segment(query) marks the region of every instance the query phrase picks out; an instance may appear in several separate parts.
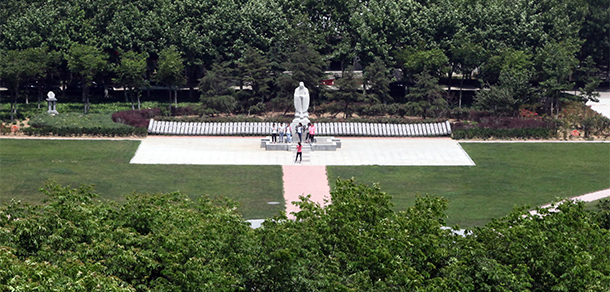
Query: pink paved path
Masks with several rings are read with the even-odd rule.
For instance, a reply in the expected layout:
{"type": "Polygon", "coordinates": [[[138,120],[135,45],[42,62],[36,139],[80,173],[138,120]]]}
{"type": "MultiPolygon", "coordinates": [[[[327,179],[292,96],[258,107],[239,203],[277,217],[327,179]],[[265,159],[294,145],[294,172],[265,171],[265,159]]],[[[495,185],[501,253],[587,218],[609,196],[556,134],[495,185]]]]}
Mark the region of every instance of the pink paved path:
{"type": "Polygon", "coordinates": [[[283,171],[284,193],[284,197],[286,204],[286,211],[288,218],[294,219],[294,216],[289,213],[294,212],[298,212],[299,208],[291,203],[293,201],[299,201],[299,196],[311,194],[311,201],[324,205],[324,200],[325,198],[330,201],[330,188],[328,182],[326,170],[325,166],[288,165],[287,165],[282,166],[283,171]]]}

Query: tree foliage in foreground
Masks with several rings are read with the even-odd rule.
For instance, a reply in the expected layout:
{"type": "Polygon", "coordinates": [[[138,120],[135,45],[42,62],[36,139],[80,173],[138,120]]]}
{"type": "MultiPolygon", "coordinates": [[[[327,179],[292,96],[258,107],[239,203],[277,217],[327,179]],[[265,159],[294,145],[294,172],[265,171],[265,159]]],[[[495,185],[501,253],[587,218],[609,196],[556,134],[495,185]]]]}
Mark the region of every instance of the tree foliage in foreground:
{"type": "Polygon", "coordinates": [[[465,238],[443,229],[447,200],[440,198],[428,197],[419,198],[414,206],[402,212],[394,212],[390,197],[376,186],[357,184],[352,180],[338,180],[329,205],[323,207],[303,197],[295,220],[289,220],[283,213],[266,221],[260,229],[252,230],[236,211],[235,204],[227,200],[202,198],[194,201],[179,193],[129,196],[123,203],[96,201],[92,187],[71,188],[48,184],[44,191],[49,199],[45,205],[30,205],[14,201],[0,208],[0,291],[186,291],[608,291],[610,287],[609,203],[603,200],[599,211],[587,211],[582,203],[564,203],[558,207],[559,213],[537,208],[538,215],[531,215],[525,208],[517,209],[507,216],[475,229],[465,238]]]}

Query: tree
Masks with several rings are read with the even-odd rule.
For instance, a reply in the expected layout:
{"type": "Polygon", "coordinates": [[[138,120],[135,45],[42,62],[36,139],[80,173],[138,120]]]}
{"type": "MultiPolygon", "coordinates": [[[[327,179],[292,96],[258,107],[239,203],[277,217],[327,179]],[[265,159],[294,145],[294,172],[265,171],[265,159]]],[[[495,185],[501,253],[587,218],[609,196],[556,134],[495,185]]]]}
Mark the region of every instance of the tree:
{"type": "Polygon", "coordinates": [[[583,115],[586,119],[586,112],[585,107],[587,102],[599,102],[599,92],[596,91],[601,82],[601,80],[597,75],[600,70],[596,68],[592,57],[588,56],[582,63],[579,70],[582,75],[580,81],[584,83],[584,87],[579,88],[581,100],[583,104],[583,115]]]}
{"type": "Polygon", "coordinates": [[[74,43],[69,49],[66,57],[69,70],[81,77],[82,97],[84,105],[84,113],[88,112],[90,107],[89,96],[89,90],[94,80],[99,73],[106,69],[108,57],[99,49],[92,46],[74,43]]]}
{"type": "Polygon", "coordinates": [[[481,70],[479,76],[483,81],[490,85],[496,85],[500,77],[501,71],[515,71],[513,72],[531,71],[533,66],[532,59],[532,55],[524,51],[508,49],[497,55],[493,56],[487,59],[481,67],[481,70]]]}
{"type": "Polygon", "coordinates": [[[120,57],[120,65],[113,67],[117,77],[114,81],[122,85],[125,93],[131,95],[132,110],[135,110],[134,99],[135,94],[137,97],[138,110],[140,110],[141,103],[140,100],[140,88],[145,85],[145,74],[147,67],[147,63],[148,53],[144,52],[142,53],[138,53],[131,51],[123,53],[120,57]]]}
{"type": "Polygon", "coordinates": [[[171,103],[174,102],[174,106],[177,107],[177,87],[186,83],[186,79],[183,73],[184,71],[184,65],[180,54],[174,46],[162,50],[159,55],[158,68],[156,73],[153,77],[155,81],[164,83],[167,85],[169,94],[169,106],[171,109],[171,103]],[[172,90],[174,94],[172,99],[172,90]]]}
{"type": "MultiPolygon", "coordinates": [[[[40,108],[40,104],[43,97],[43,81],[53,69],[52,67],[59,63],[61,56],[59,52],[49,51],[48,47],[37,47],[35,48],[28,48],[22,51],[23,56],[27,61],[29,65],[28,75],[28,79],[33,79],[37,83],[38,95],[37,101],[38,103],[38,108],[40,108]]],[[[27,92],[26,93],[26,103],[28,103],[27,92]]]]}
{"type": "MultiPolygon", "coordinates": [[[[316,100],[323,90],[319,86],[325,75],[324,71],[326,68],[326,63],[318,52],[314,50],[307,44],[299,44],[295,51],[289,54],[288,62],[284,66],[292,75],[292,79],[298,82],[304,82],[305,87],[307,87],[310,93],[312,103],[316,100]]],[[[295,87],[299,84],[296,84],[292,87],[295,87]]]]}
{"type": "Polygon", "coordinates": [[[34,64],[30,64],[21,51],[13,50],[7,51],[0,51],[0,77],[7,86],[13,98],[11,105],[11,120],[14,120],[17,109],[17,102],[19,95],[19,87],[21,83],[25,81],[30,74],[29,73],[30,67],[34,64]]]}
{"type": "Polygon", "coordinates": [[[363,88],[366,93],[368,101],[372,101],[386,103],[392,101],[392,98],[389,93],[390,91],[389,85],[391,81],[388,70],[386,67],[384,62],[379,57],[375,57],[373,63],[369,64],[363,71],[363,81],[364,79],[363,88]]]}
{"type": "Polygon", "coordinates": [[[440,77],[447,69],[448,59],[444,52],[440,49],[432,49],[428,50],[411,47],[405,47],[396,57],[404,72],[408,79],[413,79],[416,74],[420,74],[426,71],[433,76],[440,77]]]}
{"type": "Polygon", "coordinates": [[[356,77],[354,72],[353,67],[349,67],[342,72],[342,77],[336,80],[335,83],[337,90],[333,90],[328,92],[328,98],[329,100],[341,103],[344,109],[345,118],[351,117],[352,111],[350,107],[354,102],[364,101],[365,96],[360,92],[362,84],[362,80],[356,77]]]}
{"type": "Polygon", "coordinates": [[[237,68],[236,72],[242,83],[251,86],[253,95],[254,98],[263,103],[267,101],[267,97],[270,89],[269,84],[272,80],[271,76],[269,75],[270,71],[270,63],[266,57],[258,52],[255,48],[249,47],[246,51],[241,61],[237,63],[237,68]]]}
{"type": "Polygon", "coordinates": [[[458,104],[460,109],[462,102],[463,82],[466,76],[471,77],[472,71],[478,67],[484,62],[485,58],[485,50],[478,44],[473,43],[469,41],[462,41],[457,45],[452,45],[451,50],[452,60],[455,65],[453,69],[458,71],[462,76],[460,83],[459,103],[458,104]]]}
{"type": "Polygon", "coordinates": [[[488,90],[481,90],[476,94],[475,101],[475,107],[481,110],[492,112],[496,116],[516,116],[521,106],[534,102],[536,96],[535,92],[530,83],[533,74],[528,71],[520,71],[508,69],[502,71],[500,75],[498,85],[491,86],[488,90]]]}
{"type": "Polygon", "coordinates": [[[575,56],[578,48],[576,44],[570,43],[548,43],[540,53],[537,60],[541,75],[540,86],[546,99],[545,104],[550,114],[555,113],[557,119],[560,108],[559,101],[564,91],[572,90],[574,84],[569,78],[578,62],[575,56]]]}
{"type": "Polygon", "coordinates": [[[252,271],[252,252],[255,245],[254,232],[235,210],[235,203],[224,199],[214,200],[204,197],[193,200],[180,193],[145,195],[133,194],[120,204],[99,200],[91,186],[82,186],[76,189],[49,184],[44,189],[48,201],[44,206],[23,204],[15,201],[1,208],[0,229],[0,271],[0,290],[26,291],[33,287],[42,291],[151,291],[232,291],[244,289],[244,275],[252,271]]]}
{"type": "Polygon", "coordinates": [[[201,97],[200,99],[203,105],[207,108],[207,112],[213,115],[219,113],[223,113],[230,114],[236,105],[236,101],[234,97],[234,92],[230,85],[230,74],[228,74],[226,69],[221,64],[214,64],[212,70],[208,71],[207,73],[200,81],[199,87],[201,92],[201,97]]]}
{"type": "Polygon", "coordinates": [[[417,113],[424,119],[429,116],[434,115],[438,115],[446,108],[447,104],[446,100],[443,97],[444,91],[438,84],[438,79],[430,75],[425,69],[422,73],[415,76],[416,80],[415,86],[409,88],[410,91],[407,97],[410,101],[406,104],[407,108],[410,108],[417,113]]]}
{"type": "Polygon", "coordinates": [[[536,208],[537,215],[531,215],[527,209],[519,208],[503,218],[494,220],[485,226],[474,230],[474,234],[464,243],[472,247],[461,250],[466,253],[478,247],[485,253],[477,252],[464,263],[464,271],[471,270],[464,274],[465,278],[474,279],[475,290],[500,287],[508,284],[514,287],[504,289],[539,291],[604,291],[610,287],[610,279],[607,272],[610,267],[610,246],[606,243],[610,236],[610,232],[598,223],[594,214],[585,210],[584,202],[575,203],[568,200],[556,205],[556,212],[545,209],[536,208]],[[498,276],[508,281],[491,286],[496,276],[488,278],[480,277],[498,268],[502,269],[498,276]]]}
{"type": "Polygon", "coordinates": [[[258,231],[261,245],[256,265],[263,268],[247,287],[259,291],[294,291],[306,286],[309,291],[378,291],[401,290],[415,291],[419,289],[436,287],[445,280],[438,272],[439,268],[449,265],[453,238],[448,231],[441,229],[445,217],[443,213],[448,203],[444,199],[427,197],[418,199],[415,206],[403,212],[392,211],[391,196],[381,191],[378,185],[358,184],[353,180],[337,180],[336,187],[331,193],[332,204],[322,207],[303,196],[298,204],[301,210],[295,214],[296,220],[286,220],[286,216],[278,216],[271,220],[267,220],[258,231]]]}

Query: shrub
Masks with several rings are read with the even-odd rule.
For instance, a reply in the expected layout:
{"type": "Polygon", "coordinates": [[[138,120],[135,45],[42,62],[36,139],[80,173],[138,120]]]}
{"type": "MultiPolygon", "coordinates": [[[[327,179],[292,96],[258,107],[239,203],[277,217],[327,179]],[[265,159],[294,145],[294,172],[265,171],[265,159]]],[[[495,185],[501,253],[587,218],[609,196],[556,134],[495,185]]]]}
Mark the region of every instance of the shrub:
{"type": "Polygon", "coordinates": [[[31,136],[68,136],[66,137],[88,135],[93,136],[116,137],[136,136],[143,137],[147,135],[147,128],[135,128],[131,127],[119,128],[87,127],[74,128],[46,126],[45,127],[37,128],[31,127],[23,129],[23,134],[31,136]]]}
{"type": "Polygon", "coordinates": [[[469,110],[471,109],[463,108],[454,108],[448,111],[448,118],[460,120],[464,120],[468,118],[471,111],[469,110]]]}
{"type": "Polygon", "coordinates": [[[529,128],[507,129],[476,128],[466,129],[453,129],[452,134],[452,139],[487,139],[491,138],[504,139],[516,138],[521,139],[548,139],[554,137],[556,132],[552,129],[539,127],[541,128],[529,128]]]}
{"type": "Polygon", "coordinates": [[[491,117],[493,115],[489,112],[485,111],[479,111],[471,110],[468,118],[469,120],[477,122],[477,123],[480,122],[481,118],[487,117],[491,117]]]}
{"type": "Polygon", "coordinates": [[[64,127],[76,128],[83,127],[96,127],[111,128],[130,127],[123,124],[113,122],[111,113],[84,114],[82,113],[62,113],[52,116],[45,113],[32,117],[29,123],[32,127],[39,127],[51,126],[59,128],[64,127]]]}
{"type": "Polygon", "coordinates": [[[144,109],[142,110],[132,110],[119,112],[112,114],[112,119],[114,122],[129,125],[133,127],[139,128],[143,127],[147,129],[150,119],[160,115],[162,110],[158,109],[144,109]]]}
{"type": "Polygon", "coordinates": [[[361,116],[366,116],[370,117],[375,116],[385,116],[388,112],[388,108],[390,107],[384,104],[375,104],[373,105],[360,105],[356,108],[356,112],[361,116]]]}

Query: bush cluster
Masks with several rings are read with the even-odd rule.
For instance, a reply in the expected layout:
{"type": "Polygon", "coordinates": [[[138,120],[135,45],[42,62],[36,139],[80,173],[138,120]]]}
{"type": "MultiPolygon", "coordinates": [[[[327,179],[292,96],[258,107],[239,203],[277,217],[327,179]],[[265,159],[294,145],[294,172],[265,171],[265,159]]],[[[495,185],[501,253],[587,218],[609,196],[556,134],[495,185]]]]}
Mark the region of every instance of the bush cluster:
{"type": "Polygon", "coordinates": [[[586,210],[583,202],[564,201],[554,212],[538,207],[533,217],[526,208],[516,208],[509,214],[459,236],[443,228],[448,204],[447,199],[427,196],[418,198],[413,206],[399,212],[394,211],[391,196],[381,190],[377,184],[369,185],[356,184],[353,179],[348,181],[338,180],[331,194],[332,203],[322,207],[303,195],[297,203],[301,211],[294,213],[295,220],[289,220],[283,213],[265,221],[262,228],[253,230],[235,210],[237,203],[221,198],[213,200],[206,195],[194,200],[178,192],[162,194],[134,194],[119,202],[100,201],[91,185],[73,189],[49,183],[43,190],[47,198],[46,205],[31,205],[14,200],[0,208],[0,291],[32,291],[43,286],[42,291],[371,291],[607,291],[610,286],[609,203],[601,202],[598,212],[586,210]]]}
{"type": "Polygon", "coordinates": [[[153,109],[132,110],[117,112],[112,115],[112,120],[117,123],[121,123],[137,128],[147,128],[150,119],[160,115],[161,114],[161,110],[157,108],[153,109]]]}
{"type": "Polygon", "coordinates": [[[512,129],[486,128],[453,129],[452,138],[455,139],[490,139],[488,138],[507,139],[515,138],[524,139],[548,139],[556,136],[556,130],[549,128],[540,127],[536,128],[516,128],[512,129]]]}
{"type": "Polygon", "coordinates": [[[73,113],[61,113],[53,116],[45,113],[34,116],[30,119],[29,125],[33,127],[38,127],[38,128],[50,126],[60,128],[64,127],[71,128],[89,127],[116,128],[125,128],[129,126],[113,122],[111,113],[96,113],[84,114],[71,112],[73,113]]]}
{"type": "Polygon", "coordinates": [[[76,137],[85,135],[92,136],[115,137],[125,137],[132,136],[145,137],[147,134],[147,128],[140,128],[126,127],[116,128],[94,127],[62,127],[44,126],[46,127],[34,128],[36,127],[23,128],[22,132],[26,135],[31,136],[47,136],[76,137]]]}

